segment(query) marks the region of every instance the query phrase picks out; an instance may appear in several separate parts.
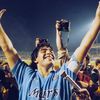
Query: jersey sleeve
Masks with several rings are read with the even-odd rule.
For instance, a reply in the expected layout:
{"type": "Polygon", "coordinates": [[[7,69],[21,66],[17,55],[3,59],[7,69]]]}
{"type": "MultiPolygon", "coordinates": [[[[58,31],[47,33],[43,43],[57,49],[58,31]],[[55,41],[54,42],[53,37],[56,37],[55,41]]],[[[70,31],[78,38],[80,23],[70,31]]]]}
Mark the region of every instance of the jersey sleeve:
{"type": "MultiPolygon", "coordinates": [[[[16,63],[13,69],[12,68],[12,72],[14,76],[19,87],[19,90],[22,84],[25,79],[28,79],[33,71],[27,64],[20,59],[16,62],[16,63]],[[26,73],[27,73],[27,74],[26,75],[26,73]]],[[[28,80],[26,80],[26,81],[27,81],[28,80]]]]}
{"type": "Polygon", "coordinates": [[[67,63],[65,63],[61,66],[60,71],[60,75],[64,70],[68,76],[69,75],[74,81],[76,78],[76,71],[74,70],[79,69],[79,63],[76,59],[74,55],[75,54],[73,54],[69,62],[67,63]]]}

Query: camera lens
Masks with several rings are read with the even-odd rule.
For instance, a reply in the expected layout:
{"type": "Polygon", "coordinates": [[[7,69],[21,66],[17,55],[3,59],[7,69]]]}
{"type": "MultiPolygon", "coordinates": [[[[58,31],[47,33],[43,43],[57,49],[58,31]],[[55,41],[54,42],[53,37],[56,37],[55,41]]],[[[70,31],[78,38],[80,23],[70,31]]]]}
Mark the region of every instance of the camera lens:
{"type": "Polygon", "coordinates": [[[99,79],[99,73],[97,69],[93,69],[91,72],[91,79],[95,84],[99,79]]]}

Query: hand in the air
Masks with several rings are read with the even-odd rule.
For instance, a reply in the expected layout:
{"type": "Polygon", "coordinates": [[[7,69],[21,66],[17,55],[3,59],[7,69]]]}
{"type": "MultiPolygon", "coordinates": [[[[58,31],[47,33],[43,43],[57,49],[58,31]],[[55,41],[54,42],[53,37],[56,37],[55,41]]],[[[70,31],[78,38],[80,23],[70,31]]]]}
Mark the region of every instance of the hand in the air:
{"type": "Polygon", "coordinates": [[[2,9],[0,12],[0,18],[1,20],[2,16],[6,10],[7,9],[2,9]]]}
{"type": "Polygon", "coordinates": [[[97,16],[100,20],[100,0],[96,11],[96,18],[97,16]]]}

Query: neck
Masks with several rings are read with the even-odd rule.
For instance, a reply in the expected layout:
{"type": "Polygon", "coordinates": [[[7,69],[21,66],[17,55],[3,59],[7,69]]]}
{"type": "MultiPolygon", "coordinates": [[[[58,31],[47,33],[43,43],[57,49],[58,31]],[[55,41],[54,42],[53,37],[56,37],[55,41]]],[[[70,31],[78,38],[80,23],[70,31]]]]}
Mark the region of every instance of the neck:
{"type": "Polygon", "coordinates": [[[38,70],[40,74],[44,77],[47,77],[49,74],[53,69],[52,67],[46,68],[48,67],[38,66],[38,70]]]}

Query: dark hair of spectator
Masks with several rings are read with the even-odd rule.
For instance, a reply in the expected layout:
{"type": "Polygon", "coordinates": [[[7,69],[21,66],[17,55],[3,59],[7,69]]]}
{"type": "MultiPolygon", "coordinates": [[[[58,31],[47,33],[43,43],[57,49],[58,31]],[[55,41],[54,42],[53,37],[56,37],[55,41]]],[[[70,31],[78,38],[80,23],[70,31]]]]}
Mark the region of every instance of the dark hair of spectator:
{"type": "Polygon", "coordinates": [[[88,53],[86,56],[86,60],[89,61],[90,61],[90,55],[88,53]]]}
{"type": "Polygon", "coordinates": [[[97,67],[98,64],[100,64],[100,59],[96,59],[95,63],[97,67]]]}

